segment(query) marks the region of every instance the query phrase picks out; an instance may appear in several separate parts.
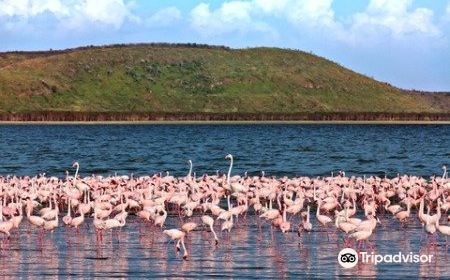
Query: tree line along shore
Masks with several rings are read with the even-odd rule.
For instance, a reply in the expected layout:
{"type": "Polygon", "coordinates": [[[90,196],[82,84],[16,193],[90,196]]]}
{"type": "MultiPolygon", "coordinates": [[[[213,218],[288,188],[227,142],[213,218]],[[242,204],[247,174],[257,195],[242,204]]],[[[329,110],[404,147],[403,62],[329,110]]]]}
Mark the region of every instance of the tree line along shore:
{"type": "Polygon", "coordinates": [[[444,122],[450,121],[450,113],[298,113],[288,114],[266,113],[257,114],[251,113],[132,113],[124,112],[120,113],[98,112],[30,112],[28,113],[0,113],[0,121],[7,122],[95,122],[146,121],[383,121],[389,122],[393,121],[444,122]]]}

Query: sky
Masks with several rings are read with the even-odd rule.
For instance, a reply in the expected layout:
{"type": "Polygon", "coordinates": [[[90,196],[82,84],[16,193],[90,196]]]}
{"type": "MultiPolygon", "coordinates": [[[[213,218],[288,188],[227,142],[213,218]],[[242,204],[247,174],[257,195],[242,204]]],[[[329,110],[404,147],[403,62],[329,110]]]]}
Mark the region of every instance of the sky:
{"type": "Polygon", "coordinates": [[[77,0],[0,0],[0,51],[64,49],[78,46],[146,42],[191,42],[222,45],[238,48],[262,46],[299,49],[325,57],[355,71],[402,88],[435,91],[450,91],[450,0],[227,0],[198,1],[194,0],[77,0]]]}

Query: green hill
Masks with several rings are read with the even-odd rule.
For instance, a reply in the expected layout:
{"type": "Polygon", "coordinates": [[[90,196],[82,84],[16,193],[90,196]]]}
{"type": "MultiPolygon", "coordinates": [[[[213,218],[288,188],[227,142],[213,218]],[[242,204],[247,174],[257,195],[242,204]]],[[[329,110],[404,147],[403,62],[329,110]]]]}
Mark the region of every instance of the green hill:
{"type": "Polygon", "coordinates": [[[101,112],[220,113],[330,113],[336,112],[355,113],[361,112],[368,113],[450,113],[449,94],[424,94],[410,93],[354,72],[330,61],[312,54],[299,51],[271,48],[231,49],[224,47],[214,47],[198,45],[138,44],[134,45],[117,45],[101,47],[89,47],[60,51],[38,52],[16,52],[0,53],[0,112],[6,113],[43,112],[101,112]]]}

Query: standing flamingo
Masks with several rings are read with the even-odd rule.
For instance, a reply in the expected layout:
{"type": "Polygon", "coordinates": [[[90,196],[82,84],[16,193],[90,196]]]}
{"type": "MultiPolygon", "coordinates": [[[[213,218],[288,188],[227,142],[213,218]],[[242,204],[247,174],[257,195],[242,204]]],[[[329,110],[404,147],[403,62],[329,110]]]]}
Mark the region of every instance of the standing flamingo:
{"type": "Polygon", "coordinates": [[[68,210],[67,215],[63,217],[63,221],[65,225],[71,225],[72,220],[71,211],[71,200],[72,199],[68,198],[68,210]]]}
{"type": "Polygon", "coordinates": [[[176,250],[179,251],[179,244],[181,243],[182,246],[184,251],[183,258],[185,260],[187,259],[188,255],[185,245],[184,240],[186,233],[177,229],[170,229],[168,230],[164,230],[163,233],[170,237],[173,240],[177,240],[176,246],[176,250]]]}
{"type": "Polygon", "coordinates": [[[10,232],[11,230],[14,226],[13,222],[10,220],[6,221],[2,221],[3,217],[3,206],[4,205],[0,204],[0,232],[4,233],[5,234],[9,237],[10,237],[10,232]]]}
{"type": "Polygon", "coordinates": [[[210,229],[213,234],[215,241],[216,246],[218,243],[218,238],[214,230],[213,223],[214,225],[214,219],[211,217],[207,215],[203,215],[201,218],[202,222],[206,225],[208,225],[210,229]]]}

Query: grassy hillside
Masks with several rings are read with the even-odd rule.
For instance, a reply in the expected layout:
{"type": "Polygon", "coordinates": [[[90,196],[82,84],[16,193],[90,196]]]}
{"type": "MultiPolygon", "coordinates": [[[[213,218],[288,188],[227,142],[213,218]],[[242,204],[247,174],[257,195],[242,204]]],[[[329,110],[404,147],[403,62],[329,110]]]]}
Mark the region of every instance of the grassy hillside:
{"type": "Polygon", "coordinates": [[[271,48],[233,49],[215,47],[184,45],[127,45],[117,46],[83,48],[56,52],[0,53],[0,112],[38,112],[45,111],[98,112],[230,113],[237,112],[241,113],[356,112],[387,112],[394,113],[417,112],[438,113],[450,111],[448,105],[449,95],[443,95],[433,98],[423,94],[408,93],[354,72],[323,58],[304,52],[271,48]]]}

